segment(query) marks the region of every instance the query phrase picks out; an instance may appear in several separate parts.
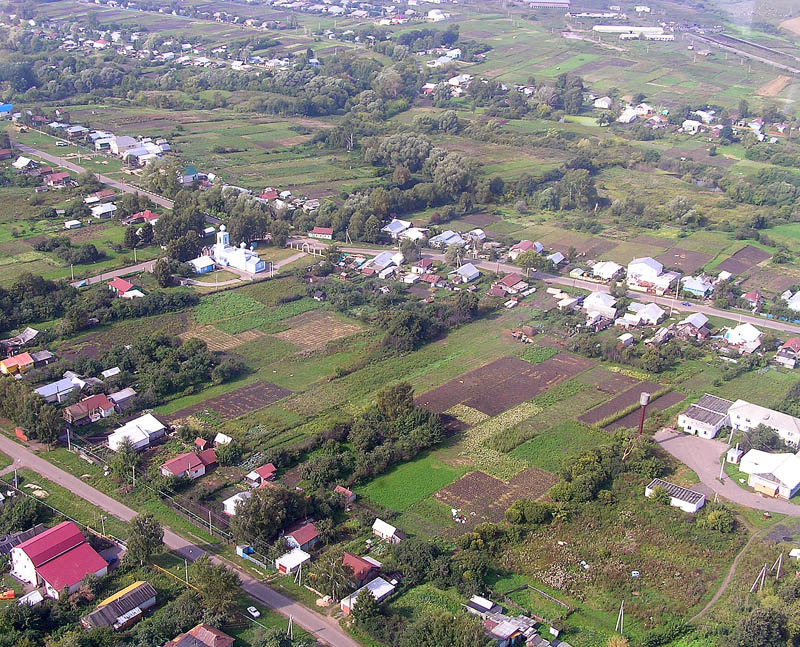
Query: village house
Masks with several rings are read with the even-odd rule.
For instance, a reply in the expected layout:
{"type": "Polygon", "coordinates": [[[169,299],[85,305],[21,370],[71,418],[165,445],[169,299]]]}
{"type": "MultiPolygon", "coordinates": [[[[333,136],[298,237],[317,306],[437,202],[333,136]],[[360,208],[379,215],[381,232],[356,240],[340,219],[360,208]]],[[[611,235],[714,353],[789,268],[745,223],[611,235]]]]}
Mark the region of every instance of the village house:
{"type": "Polygon", "coordinates": [[[166,432],[166,426],[154,416],[148,413],[128,422],[110,434],[107,440],[109,448],[114,451],[118,451],[123,442],[127,440],[131,442],[135,450],[143,449],[147,447],[156,440],[164,436],[166,432]]]}
{"type": "Polygon", "coordinates": [[[800,490],[800,457],[793,453],[770,453],[754,449],[752,449],[741,457],[739,467],[740,471],[748,474],[748,485],[757,492],[764,495],[789,499],[800,490]]]}
{"type": "Polygon", "coordinates": [[[223,501],[223,510],[226,515],[231,516],[236,516],[237,507],[244,504],[252,495],[250,491],[243,491],[235,494],[223,501]]]}
{"type": "Polygon", "coordinates": [[[115,412],[115,405],[108,398],[105,394],[97,394],[88,397],[75,404],[69,406],[64,409],[63,416],[66,421],[72,425],[79,425],[92,423],[104,418],[108,417],[115,412]]]}
{"type": "Polygon", "coordinates": [[[676,324],[676,332],[679,337],[686,339],[704,340],[710,335],[711,331],[708,318],[703,313],[693,313],[685,319],[676,324]]]}
{"type": "Polygon", "coordinates": [[[90,575],[101,577],[106,575],[108,567],[106,562],[87,542],[77,525],[71,521],[65,521],[21,543],[11,550],[11,572],[14,577],[36,587],[44,585],[47,596],[58,600],[62,592],[73,593],[81,584],[85,576],[90,575]]]}
{"type": "Polygon", "coordinates": [[[48,403],[61,403],[71,395],[76,390],[82,390],[86,382],[75,376],[66,376],[61,379],[56,381],[34,389],[34,393],[40,396],[48,403]]]}
{"type": "Polygon", "coordinates": [[[110,199],[115,197],[115,192],[113,188],[108,188],[93,193],[87,196],[83,200],[85,204],[90,205],[110,199]]]}
{"type": "Polygon", "coordinates": [[[397,219],[393,219],[390,223],[382,228],[381,231],[389,235],[392,240],[397,240],[400,235],[411,227],[412,223],[410,222],[397,219]]]}
{"type": "Polygon", "coordinates": [[[286,543],[289,548],[297,548],[307,552],[317,544],[319,540],[319,534],[312,522],[301,524],[295,528],[286,532],[284,536],[286,543]]]}
{"type": "Polygon", "coordinates": [[[347,503],[353,503],[356,499],[356,494],[350,490],[341,485],[337,485],[334,489],[334,492],[344,498],[347,503]]]}
{"type": "Polygon", "coordinates": [[[187,478],[193,480],[206,474],[208,469],[217,465],[217,459],[215,451],[212,447],[198,453],[192,452],[188,452],[175,457],[167,461],[161,465],[160,472],[165,477],[187,478]]]}
{"type": "Polygon", "coordinates": [[[352,587],[359,587],[376,576],[380,568],[381,563],[371,558],[358,556],[346,551],[343,554],[343,566],[352,573],[348,576],[352,587]]]}
{"type": "Polygon", "coordinates": [[[221,631],[207,624],[203,623],[194,627],[187,632],[180,634],[173,639],[165,643],[164,647],[233,647],[235,639],[221,631]]]}
{"type": "Polygon", "coordinates": [[[449,275],[454,283],[468,283],[479,278],[480,274],[479,270],[471,263],[463,265],[452,272],[449,275]]]}
{"type": "Polygon", "coordinates": [[[116,205],[110,202],[94,205],[91,209],[91,216],[98,219],[103,219],[112,217],[117,210],[116,205]]]}
{"type": "Polygon", "coordinates": [[[593,107],[598,109],[605,110],[610,110],[613,106],[613,99],[607,96],[596,98],[593,103],[593,107]]]}
{"type": "Polygon", "coordinates": [[[695,277],[689,276],[681,278],[682,287],[682,291],[698,298],[705,298],[713,292],[714,286],[705,276],[695,277]]]}
{"type": "Polygon", "coordinates": [[[594,264],[591,269],[591,272],[593,276],[604,281],[610,281],[616,279],[625,270],[622,266],[612,261],[601,261],[594,264]]]}
{"type": "Polygon", "coordinates": [[[774,410],[739,399],[728,410],[731,427],[738,431],[749,431],[761,425],[771,429],[788,444],[797,447],[800,442],[800,420],[788,414],[774,410]]]}
{"type": "Polygon", "coordinates": [[[102,627],[111,627],[115,632],[132,625],[142,618],[144,612],[155,606],[157,594],[155,589],[148,583],[144,581],[137,581],[105,599],[97,605],[95,610],[81,618],[81,624],[87,629],[102,627]]]}
{"type": "Polygon", "coordinates": [[[490,613],[499,613],[503,610],[501,606],[486,598],[474,594],[464,606],[468,612],[483,618],[490,613]]]}
{"type": "Polygon", "coordinates": [[[333,236],[333,229],[329,227],[320,227],[316,226],[308,233],[308,237],[312,238],[321,239],[331,240],[333,236]]]}
{"type": "Polygon", "coordinates": [[[372,527],[373,534],[391,544],[398,544],[402,540],[406,538],[406,535],[395,527],[378,518],[377,518],[372,527]]]}
{"type": "Polygon", "coordinates": [[[117,409],[121,412],[130,407],[133,399],[137,393],[132,387],[128,387],[117,392],[109,394],[108,399],[114,404],[117,409]]]}
{"type": "Polygon", "coordinates": [[[607,293],[601,292],[593,292],[585,298],[582,305],[588,316],[592,316],[595,313],[603,317],[613,320],[616,316],[616,298],[607,293]]]}
{"type": "Polygon", "coordinates": [[[120,277],[116,277],[107,283],[108,288],[118,296],[122,297],[128,292],[136,289],[136,286],[132,283],[120,277]]]}
{"type": "Polygon", "coordinates": [[[431,272],[434,268],[434,264],[432,259],[428,257],[420,258],[417,262],[413,264],[411,268],[411,272],[416,274],[421,275],[431,272]]]}
{"type": "Polygon", "coordinates": [[[399,234],[398,238],[402,240],[408,239],[414,242],[418,242],[423,241],[427,238],[428,229],[416,227],[410,227],[404,231],[399,234]]]}
{"type": "Polygon", "coordinates": [[[761,331],[751,324],[747,323],[743,323],[733,328],[728,328],[724,334],[724,340],[731,346],[737,349],[740,354],[750,354],[759,348],[760,344],[761,331]]]}
{"type": "Polygon", "coordinates": [[[797,361],[800,356],[800,337],[793,337],[788,339],[778,350],[774,358],[775,362],[793,370],[796,367],[797,361]]]}
{"type": "Polygon", "coordinates": [[[688,513],[695,513],[705,505],[705,495],[701,493],[681,487],[663,480],[656,478],[651,481],[645,490],[645,497],[652,497],[656,488],[664,488],[670,497],[670,505],[678,508],[688,513]]]}
{"type": "Polygon", "coordinates": [[[543,245],[539,242],[535,242],[528,240],[522,240],[511,247],[507,255],[510,260],[514,261],[521,254],[528,251],[533,251],[540,254],[544,251],[543,245]]]}
{"type": "Polygon", "coordinates": [[[553,265],[556,269],[561,265],[567,263],[567,259],[565,255],[560,252],[555,252],[547,256],[547,259],[551,261],[553,265]]]}
{"type": "Polygon", "coordinates": [[[356,600],[363,591],[368,591],[375,598],[376,602],[380,603],[393,593],[396,587],[385,579],[378,577],[373,580],[350,595],[342,599],[340,603],[340,608],[346,617],[352,610],[356,600]]]}
{"type": "Polygon", "coordinates": [[[760,292],[754,290],[746,293],[741,296],[741,300],[745,302],[753,311],[757,310],[763,300],[763,298],[760,292]]]}
{"type": "Polygon", "coordinates": [[[507,274],[500,280],[493,284],[494,287],[499,287],[504,293],[513,295],[525,291],[529,285],[519,273],[513,272],[508,274],[507,274]]]}
{"type": "Polygon", "coordinates": [[[298,548],[296,548],[278,557],[275,561],[275,567],[278,572],[285,575],[293,573],[311,560],[311,555],[298,548]]]}
{"type": "Polygon", "coordinates": [[[267,482],[272,481],[276,478],[277,470],[273,463],[268,463],[250,472],[245,477],[248,485],[252,488],[258,488],[262,486],[267,482]]]}
{"type": "Polygon", "coordinates": [[[433,237],[428,240],[430,246],[436,248],[442,248],[449,247],[454,245],[459,246],[465,246],[466,242],[459,234],[450,230],[447,230],[433,237]]]}
{"type": "Polygon", "coordinates": [[[688,409],[678,415],[678,426],[686,432],[704,438],[713,439],[723,427],[730,426],[729,410],[734,402],[706,393],[695,403],[690,405],[688,409]]]}
{"type": "Polygon", "coordinates": [[[21,374],[34,367],[34,361],[30,353],[25,352],[7,358],[0,361],[0,372],[4,375],[14,375],[21,374]]]}
{"type": "Polygon", "coordinates": [[[641,291],[654,293],[662,296],[679,277],[677,273],[668,271],[664,271],[663,264],[650,257],[635,258],[628,264],[627,271],[627,284],[631,289],[641,291]]]}

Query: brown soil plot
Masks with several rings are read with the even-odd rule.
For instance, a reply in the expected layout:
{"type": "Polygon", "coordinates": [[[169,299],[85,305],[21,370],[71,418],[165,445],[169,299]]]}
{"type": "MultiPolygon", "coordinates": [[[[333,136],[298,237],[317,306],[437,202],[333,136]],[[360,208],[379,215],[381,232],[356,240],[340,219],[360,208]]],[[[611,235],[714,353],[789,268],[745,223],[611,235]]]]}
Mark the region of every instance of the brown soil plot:
{"type": "Polygon", "coordinates": [[[752,265],[744,263],[733,258],[728,258],[717,265],[717,270],[729,272],[734,275],[740,275],[746,273],[751,269],[752,265]]]}
{"type": "Polygon", "coordinates": [[[595,386],[597,390],[610,394],[618,394],[632,387],[638,380],[623,374],[613,372],[601,367],[598,367],[577,379],[582,382],[595,386]]]}
{"type": "Polygon", "coordinates": [[[675,247],[668,250],[655,259],[660,262],[666,267],[678,267],[682,272],[693,274],[711,260],[711,256],[703,253],[683,249],[675,247]]]}
{"type": "Polygon", "coordinates": [[[561,353],[541,363],[533,364],[520,359],[508,357],[497,360],[470,372],[418,397],[417,404],[439,413],[446,411],[457,404],[463,404],[478,410],[490,416],[495,416],[538,395],[558,383],[579,374],[592,366],[592,362],[569,353],[561,353]]]}
{"type": "Polygon", "coordinates": [[[485,227],[493,223],[501,220],[501,218],[495,215],[486,213],[481,213],[479,214],[474,214],[464,217],[463,220],[477,227],[485,227]]]}
{"type": "Polygon", "coordinates": [[[286,320],[282,322],[292,327],[287,330],[273,335],[306,350],[321,348],[331,341],[353,335],[362,330],[360,326],[342,321],[327,313],[318,311],[311,311],[286,320]]]}
{"type": "MultiPolygon", "coordinates": [[[[671,391],[652,402],[648,405],[647,412],[647,417],[657,411],[661,411],[667,409],[684,400],[686,396],[680,392],[671,391]]],[[[611,430],[632,428],[638,426],[640,418],[640,411],[635,411],[608,425],[607,429],[611,430]]]]}
{"type": "Polygon", "coordinates": [[[745,292],[754,289],[775,294],[779,294],[788,289],[799,282],[798,277],[786,274],[781,274],[773,271],[758,269],[755,273],[742,283],[741,287],[745,292]]]}
{"type": "Polygon", "coordinates": [[[557,477],[537,468],[529,467],[506,483],[501,480],[479,471],[469,473],[457,481],[437,492],[434,497],[453,508],[459,509],[467,517],[469,526],[485,521],[499,522],[503,520],[506,509],[518,499],[523,498],[536,499],[546,493],[557,481],[557,477]]]}
{"type": "Polygon", "coordinates": [[[747,245],[732,255],[732,258],[743,263],[751,265],[756,265],[770,258],[770,254],[767,252],[751,245],[747,245]]]}
{"type": "Polygon", "coordinates": [[[209,350],[214,351],[227,351],[247,342],[257,339],[265,335],[263,332],[256,330],[247,331],[233,335],[223,332],[211,325],[204,325],[190,330],[179,335],[180,338],[184,340],[195,338],[205,341],[209,350]]]}
{"type": "Polygon", "coordinates": [[[185,418],[207,409],[211,409],[225,420],[232,419],[253,411],[263,408],[280,400],[292,394],[291,391],[270,383],[259,381],[219,396],[214,397],[192,406],[180,410],[167,417],[170,422],[185,418]]]}
{"type": "Polygon", "coordinates": [[[659,385],[651,382],[640,382],[614,398],[580,416],[578,420],[587,424],[595,424],[608,417],[638,402],[641,393],[646,392],[653,393],[663,388],[659,385]]]}
{"type": "Polygon", "coordinates": [[[778,77],[760,87],[756,92],[757,95],[767,97],[774,97],[778,95],[789,86],[792,81],[791,77],[783,75],[779,75],[778,77]]]}
{"type": "Polygon", "coordinates": [[[792,32],[795,34],[800,35],[800,17],[782,21],[779,26],[792,32]]]}

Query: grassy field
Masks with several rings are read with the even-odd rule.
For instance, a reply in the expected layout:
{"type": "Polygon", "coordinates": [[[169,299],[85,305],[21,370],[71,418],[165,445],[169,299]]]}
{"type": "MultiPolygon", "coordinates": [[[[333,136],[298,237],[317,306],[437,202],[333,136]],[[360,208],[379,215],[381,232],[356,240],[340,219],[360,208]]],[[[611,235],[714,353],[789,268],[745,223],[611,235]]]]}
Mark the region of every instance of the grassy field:
{"type": "Polygon", "coordinates": [[[399,511],[403,511],[454,481],[467,472],[466,468],[458,469],[441,461],[431,454],[406,463],[375,479],[365,486],[358,489],[357,493],[368,498],[378,504],[399,511]]]}

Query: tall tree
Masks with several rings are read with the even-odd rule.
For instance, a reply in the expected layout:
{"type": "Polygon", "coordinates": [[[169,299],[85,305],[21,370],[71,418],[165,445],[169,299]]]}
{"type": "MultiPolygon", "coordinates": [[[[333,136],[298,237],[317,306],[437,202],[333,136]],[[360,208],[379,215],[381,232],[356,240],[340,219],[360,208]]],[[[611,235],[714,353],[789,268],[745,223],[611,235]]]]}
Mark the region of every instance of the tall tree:
{"type": "Polygon", "coordinates": [[[388,385],[382,388],[376,395],[377,403],[378,408],[385,417],[391,420],[395,420],[407,414],[414,408],[413,395],[413,386],[409,383],[405,381],[392,385],[388,385]]]}
{"type": "Polygon", "coordinates": [[[237,594],[239,590],[239,581],[235,572],[220,564],[215,564],[204,554],[202,557],[195,561],[192,568],[193,572],[190,580],[197,589],[204,609],[214,615],[222,616],[231,612],[235,606],[237,594]]]}
{"type": "Polygon", "coordinates": [[[133,469],[138,466],[140,458],[131,440],[127,439],[123,439],[114,455],[108,463],[111,476],[120,483],[132,482],[132,477],[133,469]]]}
{"type": "Polygon", "coordinates": [[[162,549],[164,532],[161,525],[151,513],[136,516],[131,523],[131,530],[127,545],[127,553],[132,559],[137,560],[141,563],[148,560],[162,549]]]}

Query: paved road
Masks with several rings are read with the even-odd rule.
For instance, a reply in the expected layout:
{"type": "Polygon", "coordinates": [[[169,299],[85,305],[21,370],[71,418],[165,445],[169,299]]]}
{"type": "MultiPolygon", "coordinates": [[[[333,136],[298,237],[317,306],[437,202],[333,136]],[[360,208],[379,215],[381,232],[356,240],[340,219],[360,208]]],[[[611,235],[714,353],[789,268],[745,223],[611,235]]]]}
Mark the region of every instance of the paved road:
{"type": "MultiPolygon", "coordinates": [[[[244,591],[253,598],[287,617],[291,616],[298,625],[315,636],[320,641],[334,647],[359,647],[359,643],[346,634],[338,625],[336,621],[313,611],[268,587],[245,571],[227,561],[211,556],[212,561],[225,564],[237,573],[244,591]]],[[[26,467],[127,523],[138,513],[118,501],[95,489],[83,481],[51,464],[25,447],[0,434],[0,450],[15,460],[12,467],[26,467]]],[[[164,532],[164,542],[166,546],[188,560],[194,561],[205,553],[203,549],[191,543],[165,527],[164,532]]]]}
{"type": "MultiPolygon", "coordinates": [[[[673,308],[678,311],[697,312],[740,322],[747,322],[763,328],[768,328],[782,332],[800,334],[800,326],[788,323],[740,313],[726,311],[702,304],[692,303],[688,306],[683,306],[673,297],[666,297],[631,291],[628,296],[633,299],[640,301],[654,302],[666,308],[673,308]]],[[[534,271],[528,273],[529,278],[540,280],[547,284],[580,288],[591,291],[610,292],[610,285],[534,271]]],[[[484,270],[503,273],[514,272],[525,273],[519,267],[499,262],[492,262],[469,259],[467,260],[477,267],[484,270]]],[[[375,255],[385,250],[371,248],[347,247],[340,247],[341,251],[367,255],[375,255]]],[[[438,261],[444,261],[444,254],[431,250],[425,250],[423,255],[438,261]]]]}
{"type": "Polygon", "coordinates": [[[723,481],[718,480],[720,472],[720,457],[728,448],[727,444],[719,440],[704,439],[687,434],[661,429],[655,436],[655,440],[668,452],[691,468],[698,476],[703,484],[721,496],[735,503],[754,509],[800,517],[800,507],[783,499],[773,499],[745,490],[734,480],[723,474],[723,481]]]}
{"type": "MultiPolygon", "coordinates": [[[[173,201],[153,193],[109,177],[101,174],[95,174],[99,181],[113,188],[126,193],[133,193],[145,195],[150,198],[153,202],[165,208],[172,209],[173,205],[173,201]]],[[[30,147],[14,141],[13,147],[24,153],[36,156],[78,174],[85,172],[86,169],[63,157],[56,156],[30,147]]]]}

